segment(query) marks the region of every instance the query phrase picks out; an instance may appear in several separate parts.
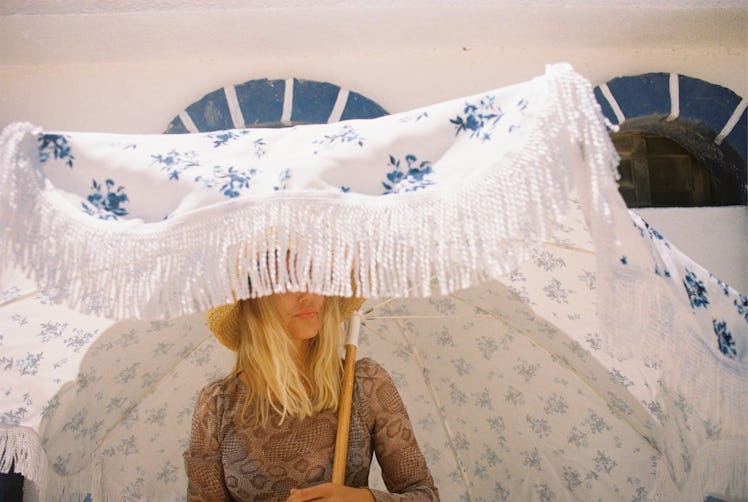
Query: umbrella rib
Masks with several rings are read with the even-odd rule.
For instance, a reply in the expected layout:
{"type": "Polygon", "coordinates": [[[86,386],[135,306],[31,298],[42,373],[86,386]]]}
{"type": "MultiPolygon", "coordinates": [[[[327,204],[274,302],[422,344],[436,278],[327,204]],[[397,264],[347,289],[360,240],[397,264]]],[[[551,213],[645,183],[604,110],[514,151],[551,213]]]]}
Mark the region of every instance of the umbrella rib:
{"type": "Polygon", "coordinates": [[[15,303],[32,297],[39,294],[41,290],[37,290],[26,293],[12,298],[1,303],[0,302],[0,307],[6,307],[15,303]]]}
{"type": "Polygon", "coordinates": [[[363,323],[361,327],[371,333],[377,337],[378,341],[384,342],[393,347],[401,347],[401,343],[390,339],[382,335],[378,330],[374,329],[363,323]]]}
{"type": "Polygon", "coordinates": [[[594,255],[595,251],[586,248],[582,248],[574,246],[567,245],[555,242],[545,241],[544,240],[543,244],[568,250],[578,252],[594,255]]]}
{"type": "MultiPolygon", "coordinates": [[[[527,337],[537,346],[552,356],[552,352],[542,342],[537,340],[527,331],[496,314],[488,314],[488,316],[493,318],[527,337]]],[[[601,394],[599,390],[595,387],[589,379],[579,372],[573,367],[566,368],[604,403],[609,404],[607,398],[601,394]]],[[[658,453],[662,454],[662,450],[650,441],[639,429],[631,419],[617,409],[609,406],[614,415],[627,424],[634,430],[647,440],[658,453]]],[[[475,308],[480,308],[470,301],[452,294],[451,296],[457,300],[462,302],[475,308]]]]}
{"type": "Polygon", "coordinates": [[[98,451],[106,440],[111,432],[123,421],[131,414],[134,409],[140,405],[145,397],[150,394],[155,387],[165,378],[180,364],[186,360],[192,354],[201,347],[204,343],[212,338],[212,335],[207,335],[201,340],[193,346],[193,347],[185,356],[180,358],[173,364],[156,380],[145,390],[139,395],[135,402],[126,408],[119,418],[106,432],[98,441],[93,451],[98,451]]]}
{"type": "Polygon", "coordinates": [[[426,373],[425,366],[409,332],[402,324],[399,319],[395,318],[396,323],[400,329],[402,335],[409,347],[412,355],[423,377],[424,383],[428,389],[439,415],[442,426],[444,430],[459,471],[464,484],[467,496],[469,501],[475,500],[470,487],[471,486],[469,478],[463,462],[455,447],[454,439],[442,406],[435,389],[431,383],[431,379],[426,373]]]}

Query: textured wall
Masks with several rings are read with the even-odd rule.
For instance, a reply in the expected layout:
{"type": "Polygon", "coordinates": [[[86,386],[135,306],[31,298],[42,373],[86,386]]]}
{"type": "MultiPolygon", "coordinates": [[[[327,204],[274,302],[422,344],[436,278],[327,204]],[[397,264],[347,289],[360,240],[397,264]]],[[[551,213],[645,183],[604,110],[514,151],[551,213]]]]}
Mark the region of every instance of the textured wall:
{"type": "MultiPolygon", "coordinates": [[[[660,3],[636,1],[621,7],[620,2],[567,0],[546,2],[388,0],[374,4],[361,1],[186,1],[165,0],[118,2],[4,0],[0,5],[0,128],[13,121],[27,120],[49,129],[160,133],[181,110],[215,89],[252,80],[298,78],[332,83],[371,99],[392,113],[525,80],[542,73],[545,64],[566,60],[596,85],[620,76],[656,73],[685,75],[728,88],[740,97],[748,96],[748,9],[743,1],[670,0],[660,3]]],[[[691,223],[703,217],[703,224],[722,236],[720,241],[707,241],[687,232],[673,241],[691,256],[704,256],[703,265],[716,270],[728,264],[722,279],[745,287],[746,258],[731,252],[746,248],[746,216],[736,228],[733,213],[716,220],[703,211],[687,214],[691,223]]],[[[656,224],[665,236],[678,231],[680,216],[668,216],[656,224]]]]}

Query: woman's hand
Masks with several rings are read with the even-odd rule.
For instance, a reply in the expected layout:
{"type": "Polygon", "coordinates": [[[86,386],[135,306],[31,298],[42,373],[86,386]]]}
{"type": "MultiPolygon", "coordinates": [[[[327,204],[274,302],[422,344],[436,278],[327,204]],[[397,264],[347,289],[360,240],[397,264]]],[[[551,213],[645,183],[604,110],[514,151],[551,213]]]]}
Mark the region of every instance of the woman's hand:
{"type": "Polygon", "coordinates": [[[291,489],[290,495],[286,502],[321,501],[329,501],[374,502],[374,498],[371,492],[365,488],[353,488],[338,484],[329,483],[326,483],[303,489],[291,489]]]}

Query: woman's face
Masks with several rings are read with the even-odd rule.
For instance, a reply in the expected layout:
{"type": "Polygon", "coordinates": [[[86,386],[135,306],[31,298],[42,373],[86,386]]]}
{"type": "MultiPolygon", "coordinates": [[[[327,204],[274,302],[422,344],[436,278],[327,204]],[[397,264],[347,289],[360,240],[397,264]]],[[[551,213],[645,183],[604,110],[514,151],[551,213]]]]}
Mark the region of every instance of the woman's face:
{"type": "Polygon", "coordinates": [[[269,297],[271,303],[278,313],[282,322],[294,343],[307,342],[317,335],[321,326],[321,317],[324,300],[322,295],[304,292],[297,293],[282,293],[274,294],[269,297]]]}

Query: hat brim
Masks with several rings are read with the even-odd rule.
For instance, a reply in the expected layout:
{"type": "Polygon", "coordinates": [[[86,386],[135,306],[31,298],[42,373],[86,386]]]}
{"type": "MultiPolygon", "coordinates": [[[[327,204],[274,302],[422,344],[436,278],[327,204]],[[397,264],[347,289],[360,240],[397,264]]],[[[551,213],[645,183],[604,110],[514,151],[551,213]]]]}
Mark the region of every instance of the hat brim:
{"type": "MultiPolygon", "coordinates": [[[[237,351],[239,346],[239,326],[240,322],[239,311],[239,301],[212,308],[207,312],[207,323],[210,330],[223,345],[233,351],[237,351]]],[[[341,319],[346,320],[363,305],[366,299],[358,297],[343,297],[340,306],[341,319]]]]}

